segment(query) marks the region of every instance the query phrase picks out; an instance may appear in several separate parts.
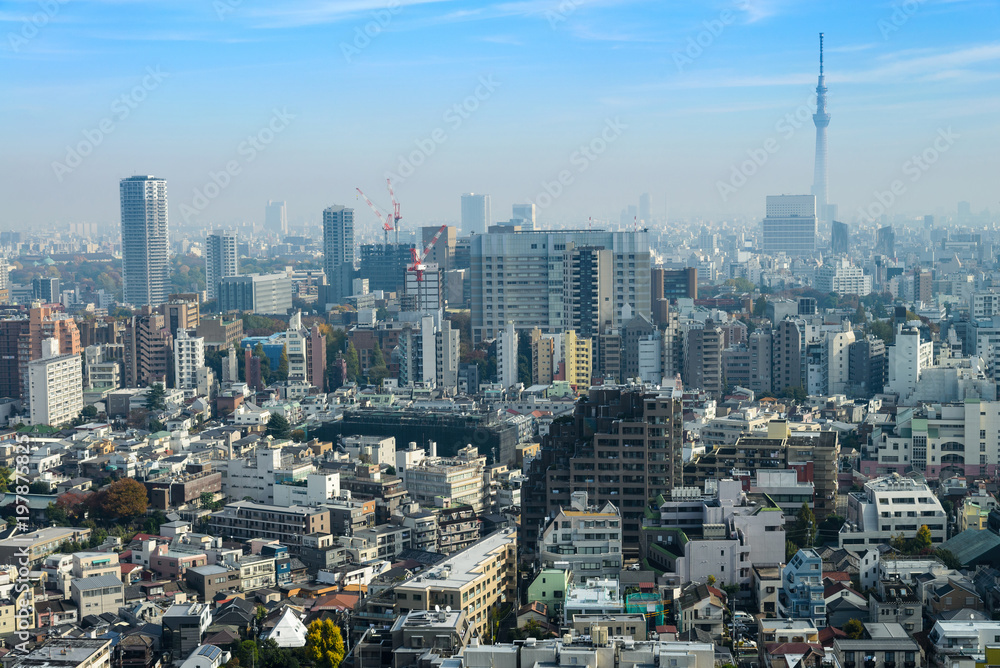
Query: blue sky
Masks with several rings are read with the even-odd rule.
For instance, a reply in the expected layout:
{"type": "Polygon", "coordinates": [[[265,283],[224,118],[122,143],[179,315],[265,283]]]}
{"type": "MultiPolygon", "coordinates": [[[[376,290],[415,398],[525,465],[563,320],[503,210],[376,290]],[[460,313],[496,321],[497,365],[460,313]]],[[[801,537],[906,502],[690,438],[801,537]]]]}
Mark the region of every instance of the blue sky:
{"type": "Polygon", "coordinates": [[[761,216],[765,194],[808,192],[812,181],[814,134],[811,119],[797,128],[781,121],[811,112],[817,71],[818,31],[826,32],[831,197],[847,221],[899,178],[907,185],[889,211],[901,214],[952,213],[958,200],[969,200],[975,210],[998,207],[996,185],[1000,119],[1000,3],[984,0],[927,0],[902,3],[865,2],[549,0],[462,2],[455,0],[372,0],[260,2],[256,0],[65,0],[8,0],[0,6],[0,74],[6,91],[0,102],[5,151],[0,180],[5,216],[0,228],[74,222],[117,222],[118,178],[141,172],[169,179],[172,221],[209,225],[261,219],[266,199],[285,199],[291,220],[317,220],[323,207],[337,202],[361,207],[353,190],[359,186],[384,203],[386,173],[395,173],[406,225],[457,220],[461,192],[489,192],[496,220],[509,218],[510,203],[528,200],[546,204],[539,217],[557,223],[610,219],[645,190],[652,193],[656,215],[713,219],[761,216]],[[773,149],[745,183],[722,197],[719,184],[732,181],[732,171],[765,145],[773,149]],[[915,180],[906,170],[907,160],[926,151],[949,128],[951,141],[915,180]],[[562,172],[561,193],[548,201],[545,184],[553,192],[562,172]],[[88,151],[77,162],[67,148],[88,151]]]}

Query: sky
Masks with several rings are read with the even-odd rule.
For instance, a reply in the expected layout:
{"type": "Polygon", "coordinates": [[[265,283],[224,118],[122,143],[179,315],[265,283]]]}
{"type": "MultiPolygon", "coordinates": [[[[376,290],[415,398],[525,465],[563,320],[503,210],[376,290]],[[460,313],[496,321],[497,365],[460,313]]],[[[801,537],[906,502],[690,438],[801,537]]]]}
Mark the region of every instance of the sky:
{"type": "Polygon", "coordinates": [[[171,225],[211,226],[262,220],[267,199],[286,200],[291,222],[319,221],[322,209],[335,203],[356,207],[359,229],[378,228],[355,187],[387,209],[386,177],[393,179],[405,227],[458,221],[462,192],[490,193],[495,221],[508,219],[512,203],[534,201],[542,224],[614,220],[645,191],[651,193],[654,216],[693,221],[762,217],[766,194],[807,194],[812,186],[815,134],[812,122],[818,66],[818,33],[824,31],[829,125],[829,191],[843,221],[861,220],[880,198],[891,215],[954,214],[957,201],[969,201],[974,211],[1000,207],[996,186],[1000,148],[1000,3],[990,0],[829,1],[521,0],[470,2],[455,0],[6,0],[0,6],[0,118],[4,150],[0,165],[0,230],[119,220],[118,179],[148,173],[168,180],[171,225]]]}

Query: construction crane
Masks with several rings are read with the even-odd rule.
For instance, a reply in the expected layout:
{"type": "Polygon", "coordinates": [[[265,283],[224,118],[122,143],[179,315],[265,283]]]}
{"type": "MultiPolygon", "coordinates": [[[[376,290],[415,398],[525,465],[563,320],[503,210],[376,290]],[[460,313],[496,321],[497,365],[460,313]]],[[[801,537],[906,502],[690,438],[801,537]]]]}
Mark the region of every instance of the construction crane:
{"type": "MultiPolygon", "coordinates": [[[[388,246],[388,233],[394,230],[392,222],[393,218],[393,214],[385,214],[385,220],[383,220],[383,214],[378,208],[363,192],[360,188],[356,188],[357,193],[363,198],[381,223],[384,233],[384,242],[386,249],[388,246]]],[[[396,229],[397,237],[397,244],[398,242],[398,229],[396,229]]]]}
{"type": "Polygon", "coordinates": [[[427,245],[422,251],[418,251],[416,247],[411,247],[411,255],[412,263],[408,270],[416,272],[416,279],[419,283],[423,281],[423,273],[426,268],[423,262],[427,255],[431,250],[445,231],[448,225],[442,225],[427,245]]]}
{"type": "Polygon", "coordinates": [[[442,225],[423,250],[419,252],[416,247],[411,247],[411,254],[412,264],[408,267],[408,271],[414,272],[416,276],[416,289],[419,308],[423,308],[424,298],[422,294],[423,276],[426,267],[424,260],[446,229],[448,225],[442,225]]]}
{"type": "Polygon", "coordinates": [[[399,224],[401,219],[400,206],[395,197],[393,188],[391,183],[391,179],[386,178],[386,181],[393,208],[392,218],[396,234],[396,243],[399,244],[399,224]]]}

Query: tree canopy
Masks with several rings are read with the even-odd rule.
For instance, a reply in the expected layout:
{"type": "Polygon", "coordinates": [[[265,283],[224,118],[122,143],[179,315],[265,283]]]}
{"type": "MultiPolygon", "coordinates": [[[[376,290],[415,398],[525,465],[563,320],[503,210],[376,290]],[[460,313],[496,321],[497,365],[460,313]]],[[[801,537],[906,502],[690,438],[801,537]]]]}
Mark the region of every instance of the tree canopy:
{"type": "Polygon", "coordinates": [[[316,620],[309,624],[306,642],[306,656],[316,668],[339,668],[345,654],[344,644],[340,628],[330,619],[316,620]]]}
{"type": "Polygon", "coordinates": [[[289,421],[282,415],[272,413],[267,425],[267,434],[277,439],[285,439],[290,438],[291,430],[289,421]]]}
{"type": "Polygon", "coordinates": [[[148,507],[148,497],[145,485],[131,478],[122,478],[111,483],[96,493],[92,498],[93,508],[99,513],[101,517],[108,520],[131,519],[144,515],[148,507]]]}

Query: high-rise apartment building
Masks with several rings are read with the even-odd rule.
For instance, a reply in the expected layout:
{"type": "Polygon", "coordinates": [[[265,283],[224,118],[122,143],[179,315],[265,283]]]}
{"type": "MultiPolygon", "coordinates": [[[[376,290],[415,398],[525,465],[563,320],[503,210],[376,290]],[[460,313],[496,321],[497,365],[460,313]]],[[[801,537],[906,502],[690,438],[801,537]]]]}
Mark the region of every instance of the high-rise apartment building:
{"type": "Polygon", "coordinates": [[[839,295],[851,295],[866,296],[872,292],[872,277],[865,274],[861,267],[854,266],[848,258],[840,257],[825,264],[817,269],[814,286],[819,291],[825,293],[835,293],[839,295]]]}
{"type": "Polygon", "coordinates": [[[815,195],[781,195],[766,197],[766,216],[762,223],[762,252],[770,254],[784,253],[791,256],[812,255],[815,251],[815,243],[817,219],[815,195]]]}
{"type": "Polygon", "coordinates": [[[354,210],[340,205],[335,205],[323,210],[324,269],[327,277],[328,287],[327,303],[339,303],[351,294],[354,266],[355,251],[354,244],[354,210]]]}
{"type": "Polygon", "coordinates": [[[173,337],[162,314],[154,313],[130,317],[126,323],[123,339],[124,343],[124,376],[123,381],[125,387],[143,387],[158,383],[168,386],[169,376],[173,370],[171,361],[173,344],[173,337]]]}
{"type": "Polygon", "coordinates": [[[206,238],[206,283],[208,300],[216,299],[218,295],[218,282],[226,277],[238,275],[238,239],[236,233],[231,231],[217,231],[206,238]]]}
{"type": "Polygon", "coordinates": [[[563,327],[568,330],[573,330],[582,337],[587,338],[595,337],[601,333],[606,325],[611,325],[614,320],[614,255],[612,251],[605,248],[573,246],[568,246],[564,254],[563,269],[564,304],[563,327]]]}
{"type": "Polygon", "coordinates": [[[475,234],[481,235],[485,234],[492,223],[490,194],[462,194],[461,201],[461,228],[464,235],[475,234]]]}
{"type": "Polygon", "coordinates": [[[721,398],[724,387],[724,380],[722,370],[722,355],[724,340],[723,330],[714,323],[711,319],[707,319],[702,327],[689,330],[685,342],[686,347],[685,362],[685,385],[705,391],[717,398],[721,398]]]}
{"type": "Polygon", "coordinates": [[[273,201],[269,200],[265,208],[265,228],[266,230],[282,237],[288,234],[286,203],[283,201],[273,201]]]}
{"type": "Polygon", "coordinates": [[[60,354],[58,339],[48,338],[42,341],[42,357],[28,363],[28,390],[30,397],[30,417],[32,425],[43,425],[58,426],[68,423],[78,416],[83,407],[82,359],[78,353],[60,354]]]}
{"type": "Polygon", "coordinates": [[[644,231],[612,232],[597,230],[562,230],[534,232],[502,232],[473,236],[471,246],[471,278],[473,343],[495,338],[510,320],[520,330],[540,329],[544,332],[556,333],[570,328],[565,321],[567,295],[573,293],[573,286],[564,284],[567,275],[572,278],[575,274],[564,270],[565,263],[572,260],[575,249],[585,247],[610,250],[613,260],[612,316],[618,323],[624,307],[630,307],[633,313],[649,316],[651,307],[650,286],[650,259],[648,233],[644,231]]]}
{"type": "Polygon", "coordinates": [[[204,343],[204,338],[189,335],[187,329],[178,329],[174,342],[175,387],[181,389],[198,389],[198,372],[205,366],[204,343]]]}
{"type": "Polygon", "coordinates": [[[31,398],[28,385],[28,363],[43,357],[43,342],[47,339],[55,339],[62,354],[79,355],[82,351],[79,332],[74,319],[70,316],[46,306],[30,308],[27,326],[20,329],[17,357],[22,388],[21,397],[30,403],[31,398]]]}
{"type": "Polygon", "coordinates": [[[120,180],[121,237],[123,272],[123,301],[134,306],[150,305],[155,307],[167,300],[170,284],[167,197],[167,185],[165,180],[151,176],[134,176],[120,180]]]}

